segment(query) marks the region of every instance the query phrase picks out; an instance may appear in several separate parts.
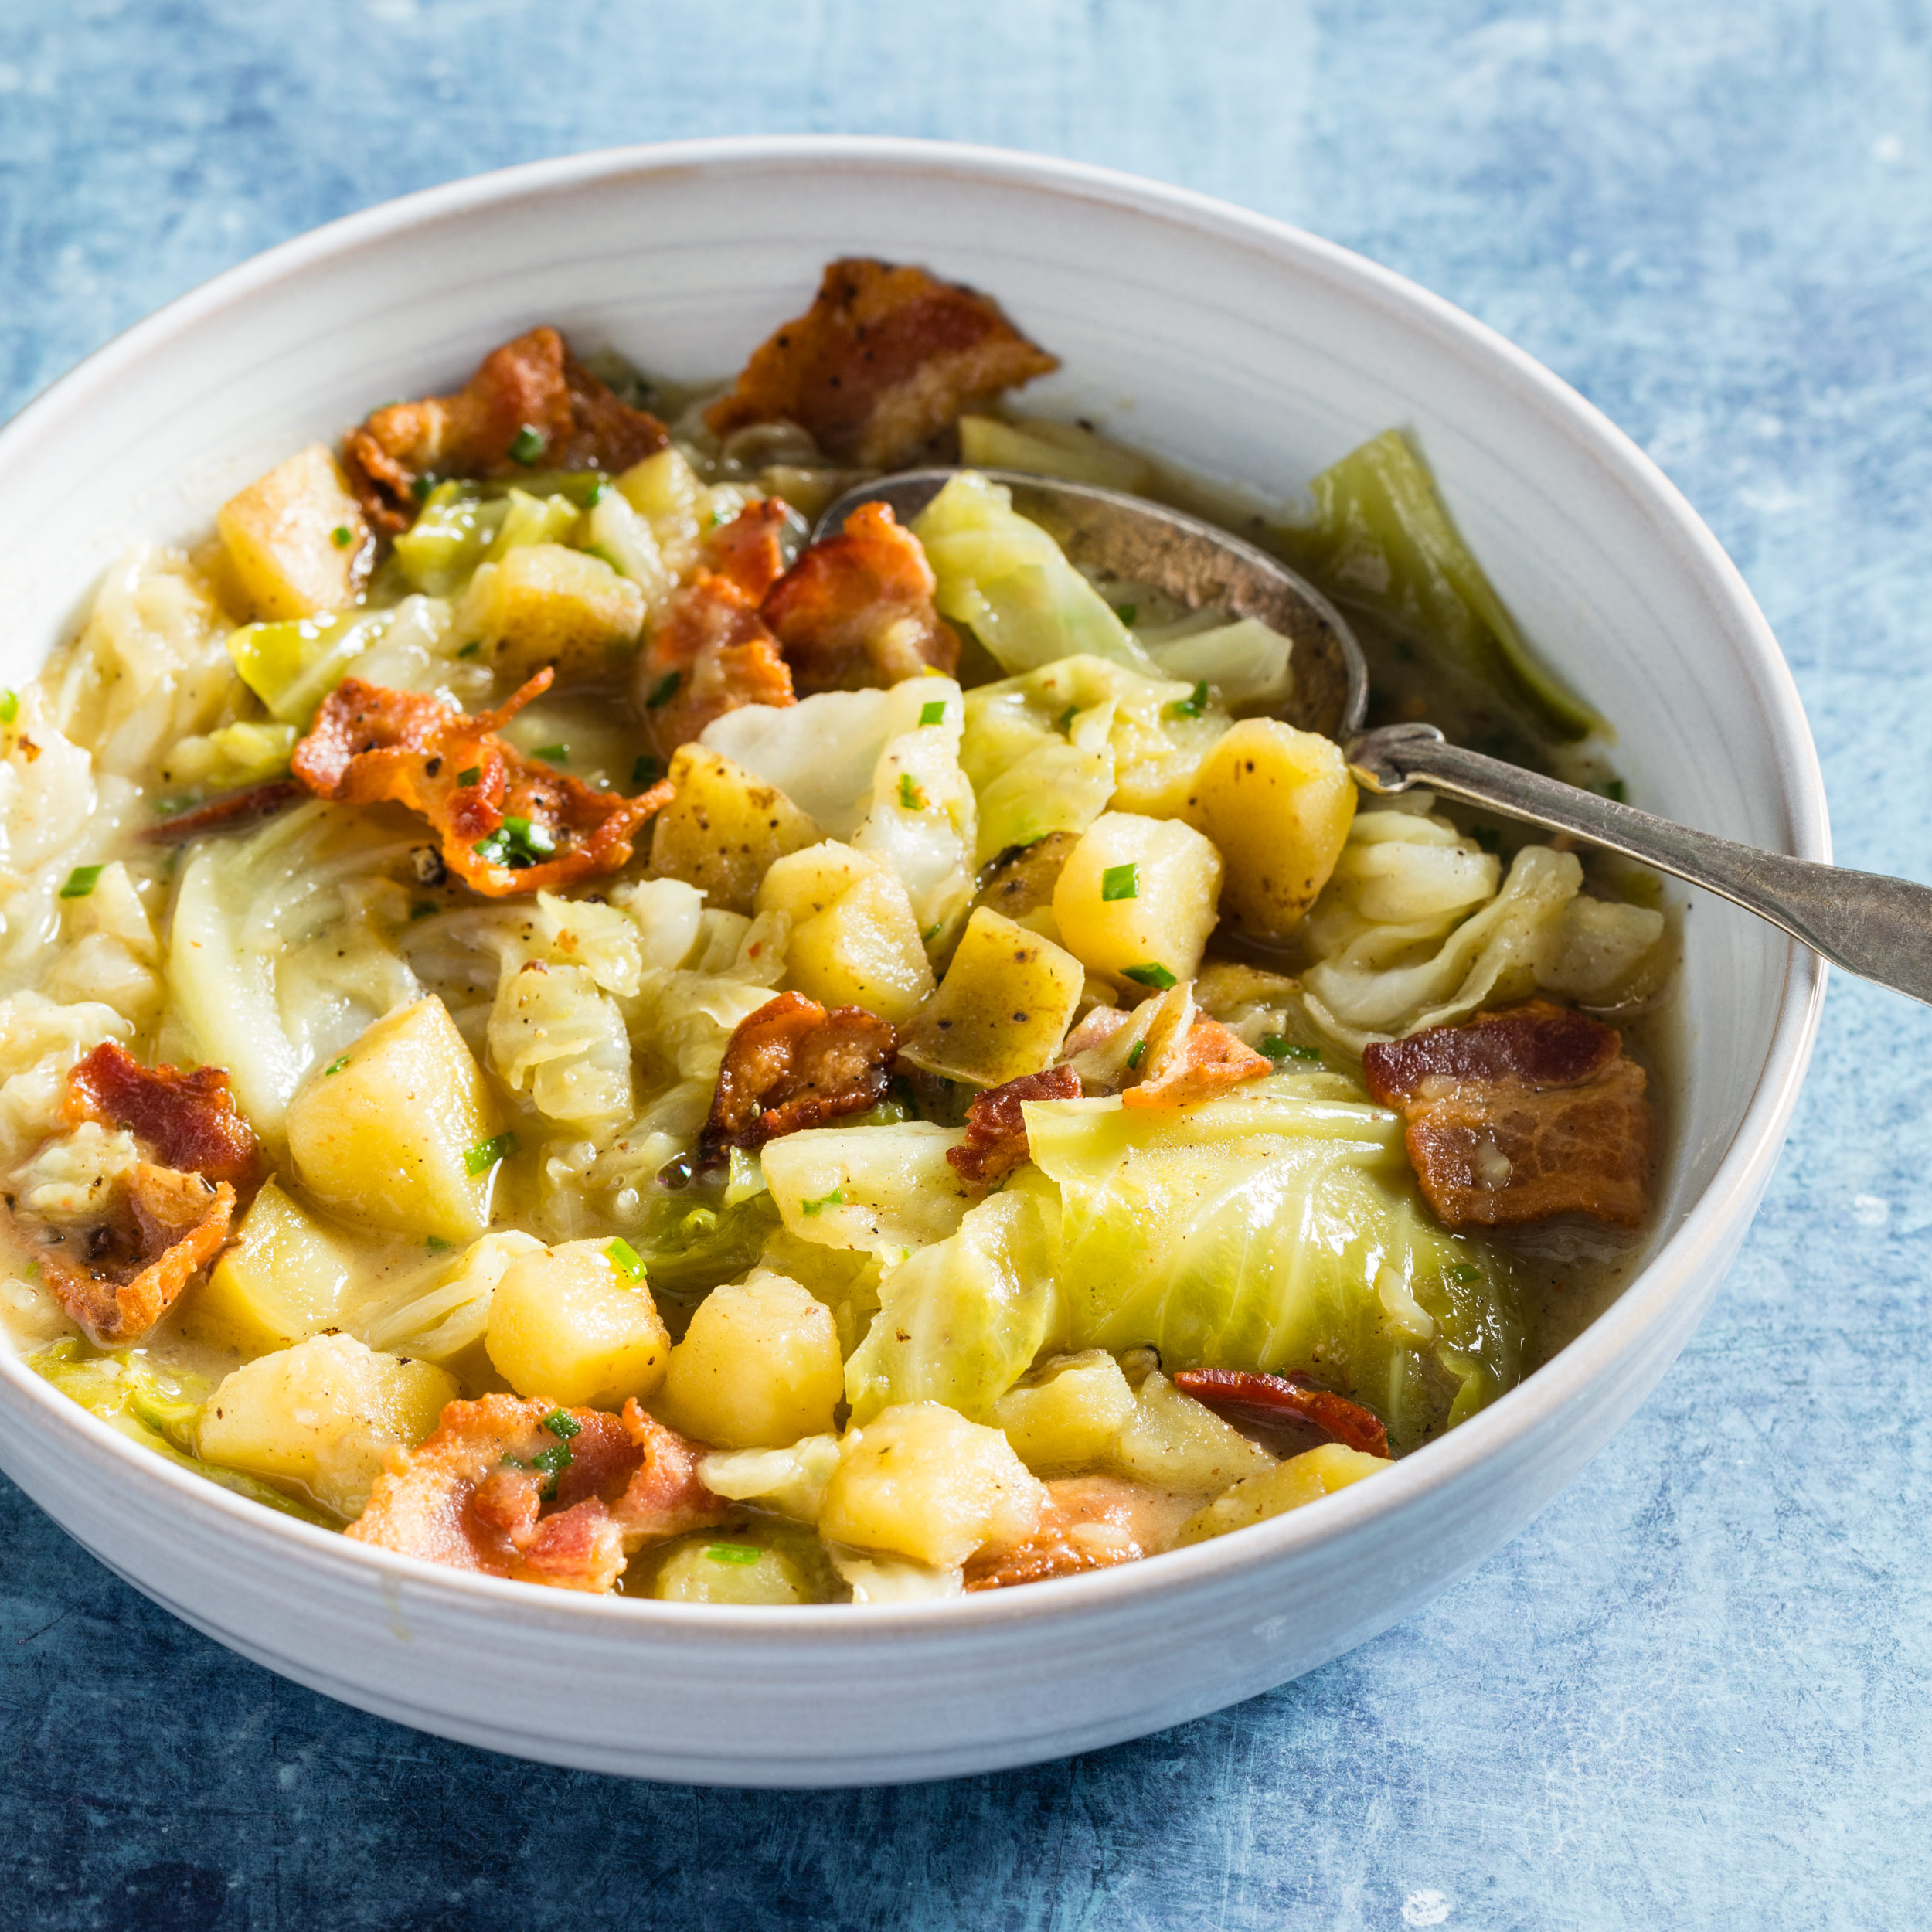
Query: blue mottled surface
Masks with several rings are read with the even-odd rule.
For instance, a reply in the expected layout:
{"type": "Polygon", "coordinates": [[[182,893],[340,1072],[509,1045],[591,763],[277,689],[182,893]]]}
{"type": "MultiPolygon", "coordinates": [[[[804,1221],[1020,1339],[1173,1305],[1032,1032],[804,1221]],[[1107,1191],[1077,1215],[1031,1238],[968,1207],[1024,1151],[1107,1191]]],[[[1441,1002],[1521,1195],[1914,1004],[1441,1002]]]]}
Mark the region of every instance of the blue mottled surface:
{"type": "MultiPolygon", "coordinates": [[[[940,1786],[811,1796],[700,1793],[544,1771],[414,1736],[294,1689],[202,1640],[118,1583],[0,1484],[0,1923],[32,1927],[478,1929],[625,1927],[1099,1928],[1907,1927],[1923,1923],[1932,1706],[1928,1138],[1923,1099],[1932,1015],[1840,980],[1791,1148],[1739,1267],[1692,1348],[1637,1419],[1529,1533],[1418,1618],[1298,1685],[1177,1731],[1066,1764],[940,1786]]],[[[162,301],[275,240],[396,192],[510,162],[633,140],[756,130],[900,132],[1029,146],[1158,175],[1298,221],[1416,277],[1500,328],[1567,377],[1658,457],[1740,561],[1791,657],[1823,753],[1842,859],[1932,878],[1927,502],[1932,496],[1932,21],[1924,0],[955,0],[897,9],[838,0],[726,8],[413,0],[8,0],[0,33],[0,414],[162,301]]]]}

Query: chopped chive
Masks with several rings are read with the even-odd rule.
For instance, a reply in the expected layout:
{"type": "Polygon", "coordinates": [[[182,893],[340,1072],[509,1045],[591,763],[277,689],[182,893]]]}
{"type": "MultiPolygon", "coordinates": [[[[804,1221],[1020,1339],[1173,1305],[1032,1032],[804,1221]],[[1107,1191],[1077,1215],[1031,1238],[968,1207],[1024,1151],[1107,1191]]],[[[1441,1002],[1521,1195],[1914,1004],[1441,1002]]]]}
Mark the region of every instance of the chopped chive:
{"type": "Polygon", "coordinates": [[[472,1177],[481,1176],[515,1151],[518,1142],[515,1132],[507,1131],[474,1145],[466,1151],[464,1157],[466,1172],[472,1177]]]}
{"type": "Polygon", "coordinates": [[[607,1243],[605,1252],[619,1272],[633,1284],[642,1280],[646,1274],[645,1264],[632,1246],[621,1236],[607,1243]]]}
{"type": "Polygon", "coordinates": [[[1613,778],[1606,783],[1603,789],[1604,795],[1612,801],[1621,803],[1627,801],[1627,787],[1624,781],[1621,778],[1613,778]]]}
{"type": "Polygon", "coordinates": [[[1102,874],[1100,896],[1104,903],[1138,899],[1138,865],[1134,862],[1105,868],[1102,874]]]}
{"type": "Polygon", "coordinates": [[[488,862],[520,870],[555,855],[556,838],[547,827],[520,815],[507,815],[496,831],[473,845],[473,851],[488,862]]]}
{"type": "Polygon", "coordinates": [[[1260,1042],[1260,1051],[1267,1057],[1277,1061],[1285,1059],[1318,1060],[1323,1056],[1319,1048],[1296,1043],[1281,1036],[1267,1036],[1260,1042]]]}
{"type": "Polygon", "coordinates": [[[410,490],[412,495],[418,502],[426,501],[437,487],[437,481],[434,475],[427,473],[412,478],[410,490]]]}
{"type": "Polygon", "coordinates": [[[944,722],[947,707],[944,701],[932,701],[923,704],[920,715],[919,724],[922,726],[940,725],[944,722]]]}
{"type": "Polygon", "coordinates": [[[910,811],[923,811],[927,803],[926,794],[910,774],[901,774],[898,790],[899,802],[902,808],[910,811]]]}
{"type": "Polygon", "coordinates": [[[1138,616],[1138,604],[1132,603],[1128,603],[1116,607],[1115,614],[1124,624],[1131,626],[1136,621],[1138,616]]]}
{"type": "Polygon", "coordinates": [[[519,429],[509,446],[508,454],[512,460],[526,467],[531,465],[543,454],[547,446],[547,439],[543,432],[528,424],[519,429]]]}
{"type": "Polygon", "coordinates": [[[345,1052],[325,1069],[325,1077],[335,1075],[343,1070],[349,1064],[350,1055],[345,1052]]]}
{"type": "Polygon", "coordinates": [[[655,783],[662,774],[662,767],[659,760],[654,757],[645,754],[638,756],[634,761],[631,774],[631,782],[634,787],[643,787],[655,783]]]}
{"type": "Polygon", "coordinates": [[[105,867],[101,864],[73,868],[57,896],[63,900],[84,897],[90,894],[105,867]]]}
{"type": "Polygon", "coordinates": [[[1073,721],[1078,714],[1080,707],[1076,705],[1068,706],[1057,719],[1056,728],[1063,734],[1069,733],[1073,721]]]}
{"type": "Polygon", "coordinates": [[[709,1545],[706,1553],[708,1558],[716,1562],[736,1566],[747,1566],[757,1563],[764,1552],[757,1546],[727,1543],[709,1545]]]}
{"type": "Polygon", "coordinates": [[[1134,1042],[1127,1056],[1127,1065],[1130,1070],[1138,1068],[1146,1052],[1147,1041],[1143,1038],[1134,1042]]]}
{"type": "Polygon", "coordinates": [[[582,1427],[567,1411],[560,1406],[540,1420],[539,1427],[561,1439],[568,1440],[580,1433],[582,1427]]]}
{"type": "Polygon", "coordinates": [[[344,524],[334,527],[331,533],[331,541],[338,549],[347,549],[353,539],[350,527],[344,524]]]}
{"type": "Polygon", "coordinates": [[[1481,1270],[1473,1264],[1462,1263],[1451,1267],[1445,1271],[1447,1278],[1459,1285],[1470,1285],[1481,1278],[1481,1270]]]}
{"type": "Polygon", "coordinates": [[[1175,701],[1169,708],[1170,715],[1180,718],[1198,718],[1203,715],[1209,700],[1209,686],[1206,680],[1196,682],[1188,699],[1175,701]]]}
{"type": "Polygon", "coordinates": [[[646,699],[646,708],[656,709],[668,702],[677,691],[682,681],[682,674],[675,670],[666,673],[658,682],[646,699]]]}
{"type": "Polygon", "coordinates": [[[566,1444],[560,1443],[539,1451],[530,1458],[526,1468],[543,1473],[547,1479],[542,1492],[546,1499],[555,1495],[558,1478],[573,1463],[572,1454],[566,1444]]]}
{"type": "Polygon", "coordinates": [[[17,719],[19,709],[18,694],[12,689],[7,689],[0,696],[0,723],[12,724],[17,719]]]}
{"type": "Polygon", "coordinates": [[[802,1200],[801,1203],[802,1212],[808,1216],[818,1216],[828,1208],[843,1205],[845,1199],[842,1189],[835,1188],[825,1195],[815,1199],[802,1200]]]}
{"type": "Polygon", "coordinates": [[[472,659],[480,655],[481,647],[479,641],[473,641],[465,644],[460,648],[457,654],[459,658],[472,659]]]}
{"type": "Polygon", "coordinates": [[[460,786],[473,786],[479,782],[481,775],[480,767],[471,767],[460,772],[457,776],[457,782],[460,786]]]}
{"type": "Polygon", "coordinates": [[[939,935],[944,929],[944,920],[936,923],[922,934],[922,944],[929,944],[939,935]]]}
{"type": "Polygon", "coordinates": [[[562,743],[557,743],[536,749],[532,755],[550,763],[560,764],[569,761],[568,746],[562,743]]]}
{"type": "Polygon", "coordinates": [[[436,1253],[448,1252],[453,1244],[448,1240],[438,1236],[430,1235],[426,1239],[426,1246],[429,1253],[436,1253]]]}
{"type": "Polygon", "coordinates": [[[585,508],[594,508],[602,501],[612,486],[607,480],[600,478],[593,485],[585,499],[585,508]]]}
{"type": "Polygon", "coordinates": [[[1123,976],[1145,986],[1158,990],[1166,990],[1173,987],[1177,982],[1175,976],[1165,967],[1156,962],[1122,968],[1123,976]]]}
{"type": "Polygon", "coordinates": [[[411,905],[410,913],[410,920],[413,921],[435,915],[440,909],[434,902],[418,901],[411,905]]]}

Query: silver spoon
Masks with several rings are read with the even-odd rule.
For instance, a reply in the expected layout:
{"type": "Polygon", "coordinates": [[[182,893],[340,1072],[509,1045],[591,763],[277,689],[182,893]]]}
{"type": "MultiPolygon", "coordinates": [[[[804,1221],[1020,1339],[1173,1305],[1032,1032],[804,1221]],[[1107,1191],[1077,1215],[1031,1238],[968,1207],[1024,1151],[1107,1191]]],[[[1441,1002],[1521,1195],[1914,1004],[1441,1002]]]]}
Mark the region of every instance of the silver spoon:
{"type": "MultiPolygon", "coordinates": [[[[1372,793],[1392,795],[1420,784],[1444,796],[1580,838],[1715,893],[1771,923],[1843,970],[1932,1004],[1932,889],[1913,883],[1770,853],[1689,828],[1449,743],[1435,726],[1412,723],[1362,732],[1369,691],[1366,661],[1346,623],[1321,594],[1277,560],[1208,523],[1156,503],[1098,486],[1002,470],[981,472],[1012,492],[1014,508],[1048,530],[1075,565],[1106,577],[1147,583],[1190,608],[1212,606],[1264,621],[1292,642],[1295,691],[1280,713],[1289,723],[1342,743],[1356,780],[1372,793]]],[[[908,523],[955,473],[948,468],[903,471],[845,492],[819,518],[812,540],[836,532],[860,503],[881,501],[908,523]]]]}

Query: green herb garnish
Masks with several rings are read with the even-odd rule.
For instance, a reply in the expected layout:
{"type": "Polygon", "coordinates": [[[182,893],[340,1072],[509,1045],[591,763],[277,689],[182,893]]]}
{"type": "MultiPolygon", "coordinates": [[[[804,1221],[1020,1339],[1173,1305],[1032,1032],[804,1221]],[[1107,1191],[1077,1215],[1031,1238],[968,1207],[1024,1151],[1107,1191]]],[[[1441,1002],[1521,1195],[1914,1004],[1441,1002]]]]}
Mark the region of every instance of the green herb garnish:
{"type": "Polygon", "coordinates": [[[659,760],[654,757],[645,754],[638,756],[634,761],[631,774],[631,783],[634,787],[645,787],[655,783],[662,774],[662,767],[659,760]]]}
{"type": "Polygon", "coordinates": [[[332,529],[331,534],[332,543],[338,549],[346,549],[352,541],[352,534],[349,526],[340,525],[332,529]]]}
{"type": "Polygon", "coordinates": [[[435,915],[440,908],[433,902],[422,901],[413,903],[410,907],[410,917],[412,921],[435,915]]]}
{"type": "Polygon", "coordinates": [[[101,863],[92,866],[77,867],[71,871],[66,882],[60,889],[58,896],[63,899],[73,899],[84,897],[90,894],[105,867],[101,863]]]}
{"type": "Polygon", "coordinates": [[[1481,1279],[1481,1270],[1472,1264],[1464,1263],[1454,1265],[1445,1271],[1447,1279],[1459,1285],[1469,1285],[1481,1279]]]}
{"type": "Polygon", "coordinates": [[[471,767],[457,774],[457,782],[460,786],[473,786],[479,782],[481,775],[480,767],[471,767]]]}
{"type": "Polygon", "coordinates": [[[736,1566],[748,1566],[758,1561],[763,1553],[758,1546],[728,1543],[709,1545],[706,1552],[707,1557],[715,1562],[736,1566]]]}
{"type": "Polygon", "coordinates": [[[936,923],[922,934],[922,943],[930,944],[943,931],[944,921],[936,923]]]}
{"type": "Polygon", "coordinates": [[[898,789],[899,802],[902,808],[910,811],[923,811],[927,803],[926,794],[910,774],[901,774],[898,789]]]}
{"type": "Polygon", "coordinates": [[[1286,1059],[1318,1060],[1323,1056],[1319,1048],[1294,1042],[1281,1036],[1267,1036],[1260,1042],[1260,1051],[1269,1059],[1277,1061],[1286,1059]]]}
{"type": "Polygon", "coordinates": [[[338,1057],[324,1070],[325,1077],[338,1073],[349,1064],[350,1056],[347,1052],[338,1057]]]}
{"type": "Polygon", "coordinates": [[[547,447],[547,439],[543,432],[528,424],[519,429],[509,446],[508,454],[513,461],[526,467],[534,464],[547,447]]]}
{"type": "Polygon", "coordinates": [[[1176,701],[1169,706],[1169,715],[1179,718],[1198,718],[1203,715],[1209,700],[1209,686],[1206,680],[1197,682],[1188,699],[1176,701]]]}
{"type": "Polygon", "coordinates": [[[552,764],[562,764],[568,761],[569,753],[568,746],[561,742],[536,748],[532,755],[552,764]]]}
{"type": "Polygon", "coordinates": [[[682,682],[682,673],[673,671],[666,673],[658,682],[646,699],[647,708],[656,709],[668,702],[676,692],[682,682]]]}
{"type": "Polygon", "coordinates": [[[944,722],[947,706],[945,701],[931,701],[923,704],[918,722],[921,726],[940,725],[944,722]]]}
{"type": "Polygon", "coordinates": [[[517,1138],[513,1131],[507,1131],[474,1145],[466,1151],[464,1158],[466,1172],[473,1178],[482,1175],[516,1150],[517,1138]]]}
{"type": "Polygon", "coordinates": [[[496,831],[473,845],[473,851],[488,863],[523,869],[555,855],[556,841],[549,828],[523,816],[507,815],[496,831]]]}
{"type": "Polygon", "coordinates": [[[426,1239],[426,1247],[430,1253],[438,1253],[449,1251],[452,1245],[449,1240],[438,1236],[430,1235],[426,1239]]]}
{"type": "Polygon", "coordinates": [[[427,500],[437,486],[437,478],[432,474],[425,473],[412,479],[410,488],[411,495],[420,502],[427,500]]]}
{"type": "Polygon", "coordinates": [[[1105,868],[1102,874],[1100,896],[1104,902],[1136,900],[1138,891],[1137,862],[1128,862],[1105,868]]]}
{"type": "Polygon", "coordinates": [[[587,509],[594,507],[600,502],[612,487],[607,480],[600,478],[593,485],[585,498],[584,507],[587,509]]]}
{"type": "Polygon", "coordinates": [[[843,1205],[845,1199],[842,1189],[835,1188],[825,1195],[815,1199],[802,1200],[801,1203],[801,1210],[806,1216],[817,1216],[828,1208],[843,1205]]]}
{"type": "Polygon", "coordinates": [[[1070,733],[1071,724],[1078,714],[1080,708],[1077,705],[1068,706],[1056,721],[1056,728],[1063,734],[1070,733]]]}
{"type": "Polygon", "coordinates": [[[1138,1068],[1145,1053],[1148,1042],[1143,1038],[1134,1042],[1127,1056],[1126,1064],[1130,1070],[1138,1068]]]}
{"type": "Polygon", "coordinates": [[[1621,778],[1613,778],[1606,783],[1603,788],[1604,795],[1611,801],[1621,803],[1627,802],[1627,787],[1624,781],[1621,778]]]}
{"type": "Polygon", "coordinates": [[[1138,604],[1129,603],[1115,607],[1115,614],[1124,624],[1131,626],[1136,621],[1138,616],[1138,604]]]}
{"type": "Polygon", "coordinates": [[[472,659],[478,656],[481,648],[480,641],[472,641],[461,647],[457,654],[459,658],[472,659]]]}
{"type": "Polygon", "coordinates": [[[616,1237],[607,1244],[605,1251],[616,1268],[629,1281],[634,1284],[644,1279],[646,1271],[645,1264],[632,1246],[621,1237],[616,1237]]]}
{"type": "Polygon", "coordinates": [[[566,1440],[580,1433],[582,1426],[566,1410],[559,1407],[540,1420],[539,1426],[556,1437],[566,1440]]]}
{"type": "Polygon", "coordinates": [[[1124,977],[1151,988],[1164,991],[1172,988],[1177,982],[1175,976],[1165,967],[1157,963],[1148,963],[1122,968],[1124,977]]]}
{"type": "Polygon", "coordinates": [[[12,689],[7,689],[0,696],[0,723],[10,725],[17,719],[19,709],[18,694],[12,689]]]}

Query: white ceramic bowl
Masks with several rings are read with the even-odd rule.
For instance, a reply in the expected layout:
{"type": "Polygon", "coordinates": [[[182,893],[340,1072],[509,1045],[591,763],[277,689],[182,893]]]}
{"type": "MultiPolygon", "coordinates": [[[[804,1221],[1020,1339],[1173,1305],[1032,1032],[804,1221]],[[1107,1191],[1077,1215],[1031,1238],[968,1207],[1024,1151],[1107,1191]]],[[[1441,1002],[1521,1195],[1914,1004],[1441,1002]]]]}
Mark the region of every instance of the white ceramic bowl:
{"type": "MultiPolygon", "coordinates": [[[[1793,683],[1749,593],[1703,525],[1645,457],[1565,385],[1478,323],[1389,273],[1282,225],[1175,190],[1039,157],[892,141],[787,139],[701,142],[583,157],[512,170],[395,202],[274,250],[161,311],[69,375],[0,434],[0,608],[7,613],[0,682],[30,675],[117,549],[139,537],[191,537],[225,496],[304,442],[334,437],[380,399],[450,386],[496,342],[542,320],[680,379],[724,374],[810,294],[827,259],[859,252],[916,261],[992,291],[1066,366],[1027,403],[1101,417],[1129,442],[1284,498],[1349,446],[1393,423],[1417,428],[1463,528],[1532,636],[1615,723],[1634,795],[1690,824],[1808,858],[1829,855],[1822,782],[1793,683]]],[[[1464,1574],[1529,1520],[1644,1398],[1685,1342],[1737,1250],[1780,1149],[1818,1024],[1822,968],[1767,927],[1707,900],[1689,921],[1685,1067],[1648,1267],[1614,1308],[1558,1359],[1470,1423],[1374,1480],[1230,1539],[1104,1573],[931,1606],[777,1611],[594,1599],[434,1569],[263,1511],[143,1454],[8,1357],[0,1362],[0,1466],[104,1563],[200,1630],[301,1683],[407,1724],[507,1752],[608,1771],[704,1783],[801,1785],[909,1780],[1019,1764],[1143,1734],[1281,1683],[1372,1635],[1464,1574]]]]}

